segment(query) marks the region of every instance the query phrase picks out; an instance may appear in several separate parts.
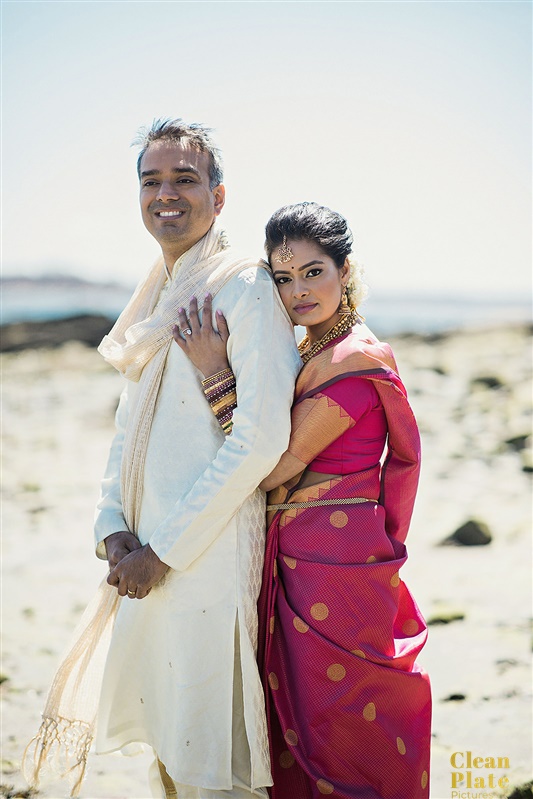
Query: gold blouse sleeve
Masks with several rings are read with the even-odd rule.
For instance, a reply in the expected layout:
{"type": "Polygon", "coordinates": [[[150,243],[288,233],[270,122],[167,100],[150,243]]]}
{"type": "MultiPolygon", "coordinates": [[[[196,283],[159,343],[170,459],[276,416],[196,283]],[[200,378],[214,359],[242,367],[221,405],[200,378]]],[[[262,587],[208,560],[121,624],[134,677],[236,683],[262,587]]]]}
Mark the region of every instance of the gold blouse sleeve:
{"type": "Polygon", "coordinates": [[[322,394],[317,394],[310,398],[306,399],[294,406],[291,416],[292,430],[288,450],[292,455],[304,463],[309,464],[328,446],[332,443],[347,430],[355,425],[355,421],[340,405],[330,398],[322,394]]]}

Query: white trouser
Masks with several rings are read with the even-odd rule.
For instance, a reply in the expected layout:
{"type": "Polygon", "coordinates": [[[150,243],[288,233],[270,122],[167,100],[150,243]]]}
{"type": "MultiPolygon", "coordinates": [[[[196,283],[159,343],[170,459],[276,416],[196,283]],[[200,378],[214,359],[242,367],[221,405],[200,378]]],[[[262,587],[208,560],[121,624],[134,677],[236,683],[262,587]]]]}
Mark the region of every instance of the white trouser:
{"type": "Polygon", "coordinates": [[[240,662],[240,648],[237,632],[235,643],[235,660],[233,686],[232,725],[232,770],[233,788],[229,790],[216,790],[176,783],[166,774],[164,787],[157,755],[149,770],[149,782],[153,798],[160,799],[248,799],[255,797],[262,799],[268,799],[268,794],[266,788],[251,789],[250,752],[245,726],[244,715],[244,707],[242,687],[242,674],[240,662]]]}

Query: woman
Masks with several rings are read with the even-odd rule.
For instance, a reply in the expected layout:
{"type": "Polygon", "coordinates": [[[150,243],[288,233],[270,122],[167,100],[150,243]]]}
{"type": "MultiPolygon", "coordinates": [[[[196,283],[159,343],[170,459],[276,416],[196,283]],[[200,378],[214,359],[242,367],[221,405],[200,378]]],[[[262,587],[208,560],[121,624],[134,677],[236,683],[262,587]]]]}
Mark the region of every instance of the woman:
{"type": "MultiPolygon", "coordinates": [[[[356,313],[363,286],[356,269],[349,263],[353,236],[341,215],[310,202],[279,209],[266,225],[267,257],[283,304],[295,325],[305,325],[307,334],[298,347],[304,364],[296,383],[289,448],[273,472],[260,485],[268,493],[268,528],[262,590],[259,602],[259,665],[265,690],[274,783],[272,799],[313,799],[325,795],[347,799],[423,799],[428,798],[431,700],[428,678],[414,662],[427,637],[423,618],[398,573],[407,556],[404,544],[412,512],[419,473],[419,435],[390,347],[377,341],[356,313]]],[[[224,348],[228,333],[223,316],[216,314],[220,336],[212,329],[209,302],[204,309],[204,325],[199,324],[194,301],[187,316],[182,308],[173,337],[205,376],[205,393],[226,432],[231,433],[231,413],[238,399],[224,348]]]]}

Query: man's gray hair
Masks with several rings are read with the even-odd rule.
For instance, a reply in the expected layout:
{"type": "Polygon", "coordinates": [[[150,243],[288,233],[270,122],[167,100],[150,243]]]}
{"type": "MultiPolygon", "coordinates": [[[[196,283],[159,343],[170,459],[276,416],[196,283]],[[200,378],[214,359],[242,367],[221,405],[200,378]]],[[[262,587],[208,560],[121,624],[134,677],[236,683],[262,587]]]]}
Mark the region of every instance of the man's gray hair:
{"type": "Polygon", "coordinates": [[[211,137],[212,129],[200,123],[187,124],[180,118],[175,119],[155,119],[150,128],[142,126],[133,142],[132,146],[136,145],[141,147],[137,162],[137,172],[140,180],[141,172],[141,160],[152,143],[159,141],[168,141],[178,143],[182,141],[198,151],[209,153],[209,165],[208,170],[211,190],[223,182],[223,166],[221,152],[215,145],[211,137]]]}

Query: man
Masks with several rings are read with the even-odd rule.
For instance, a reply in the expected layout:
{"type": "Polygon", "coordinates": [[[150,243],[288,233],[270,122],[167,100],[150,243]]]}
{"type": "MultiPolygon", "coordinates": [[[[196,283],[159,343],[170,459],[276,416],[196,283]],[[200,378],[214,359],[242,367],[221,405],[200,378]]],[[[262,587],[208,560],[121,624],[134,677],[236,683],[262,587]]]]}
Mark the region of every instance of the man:
{"type": "Polygon", "coordinates": [[[95,527],[98,555],[109,560],[109,581],[123,598],[118,611],[106,665],[98,715],[97,752],[110,752],[139,740],[151,746],[157,756],[149,778],[154,796],[188,799],[267,796],[263,786],[271,784],[262,692],[254,657],[257,643],[256,601],[260,586],[264,533],[264,494],[255,488],[276,464],[288,444],[293,386],[300,363],[291,329],[268,271],[248,260],[235,258],[216,222],[226,200],[220,158],[206,128],[177,121],[157,121],[143,137],[138,162],[142,219],[161,247],[163,261],[153,269],[99,349],[128,379],[117,412],[117,429],[103,483],[95,527]],[[172,339],[172,327],[191,296],[204,297],[207,291],[213,295],[213,310],[221,308],[229,324],[228,354],[237,383],[238,409],[233,413],[233,432],[226,438],[203,395],[200,374],[172,339]]]}

